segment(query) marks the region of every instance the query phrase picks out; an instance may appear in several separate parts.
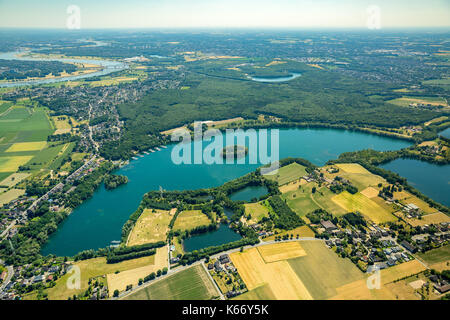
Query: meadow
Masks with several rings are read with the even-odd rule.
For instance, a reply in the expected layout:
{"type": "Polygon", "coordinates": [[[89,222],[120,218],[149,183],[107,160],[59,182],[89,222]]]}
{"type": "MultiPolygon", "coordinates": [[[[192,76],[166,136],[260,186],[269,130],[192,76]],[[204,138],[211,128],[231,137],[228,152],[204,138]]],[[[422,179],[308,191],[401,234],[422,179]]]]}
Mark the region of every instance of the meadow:
{"type": "Polygon", "coordinates": [[[155,255],[126,261],[113,264],[107,264],[105,257],[83,260],[74,264],[80,268],[81,280],[81,284],[80,289],[68,289],[67,282],[70,277],[74,273],[67,273],[56,281],[56,285],[53,287],[46,290],[49,300],[67,300],[67,298],[77,294],[83,293],[88,287],[88,283],[90,278],[98,277],[109,273],[122,272],[128,270],[155,264],[155,255]]]}
{"type": "Polygon", "coordinates": [[[181,231],[190,230],[196,227],[203,226],[211,224],[210,219],[200,210],[185,210],[178,215],[173,227],[173,230],[179,230],[181,231]]]}
{"type": "Polygon", "coordinates": [[[157,248],[156,253],[152,262],[147,265],[127,270],[117,273],[116,272],[110,273],[106,276],[110,296],[112,296],[115,290],[124,291],[129,284],[133,285],[134,288],[137,284],[138,286],[139,279],[142,279],[153,272],[157,273],[157,270],[161,270],[166,267],[168,267],[168,250],[167,246],[157,248]]]}
{"type": "Polygon", "coordinates": [[[169,211],[153,209],[145,209],[137,221],[130,234],[128,240],[127,245],[130,246],[161,241],[165,241],[169,227],[168,227],[172,217],[169,213],[169,211]]]}
{"type": "Polygon", "coordinates": [[[293,181],[297,180],[307,174],[306,169],[305,167],[295,162],[292,163],[279,169],[277,174],[272,175],[268,175],[267,178],[274,181],[277,181],[280,186],[290,182],[293,181]]]}
{"type": "Polygon", "coordinates": [[[244,204],[245,208],[245,216],[251,215],[251,219],[247,223],[252,224],[258,223],[263,217],[268,217],[269,215],[269,209],[260,202],[256,202],[258,203],[252,203],[244,204]]]}

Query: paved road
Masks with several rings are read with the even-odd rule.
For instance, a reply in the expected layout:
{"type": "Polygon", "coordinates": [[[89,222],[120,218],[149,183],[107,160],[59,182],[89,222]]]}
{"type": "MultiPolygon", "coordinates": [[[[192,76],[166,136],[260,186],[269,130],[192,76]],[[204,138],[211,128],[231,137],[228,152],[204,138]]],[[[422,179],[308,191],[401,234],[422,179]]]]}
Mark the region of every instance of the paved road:
{"type": "MultiPolygon", "coordinates": [[[[109,298],[112,300],[122,299],[137,291],[142,289],[154,283],[162,280],[171,275],[182,271],[199,264],[203,264],[204,259],[199,260],[201,261],[197,261],[189,265],[179,266],[169,270],[167,274],[159,277],[155,280],[150,281],[140,286],[138,286],[129,291],[120,294],[118,298],[109,298]]],[[[315,238],[307,237],[302,238],[289,240],[277,241],[274,240],[270,241],[262,241],[255,245],[250,245],[244,246],[244,249],[252,248],[253,247],[257,247],[270,244],[283,242],[304,241],[323,241],[325,240],[315,238]]],[[[240,247],[215,254],[209,257],[212,259],[224,254],[229,254],[240,251],[240,247]]],[[[218,291],[220,294],[221,292],[219,289],[218,291]]],[[[223,297],[222,293],[220,297],[223,297]]],[[[213,281],[214,285],[216,283],[213,281]]]]}
{"type": "Polygon", "coordinates": [[[12,266],[8,266],[7,269],[8,273],[6,278],[1,287],[0,288],[0,292],[2,292],[5,286],[6,287],[8,285],[10,281],[14,274],[14,270],[12,266]]]}
{"type": "Polygon", "coordinates": [[[0,238],[1,239],[3,239],[5,237],[9,230],[10,229],[16,224],[16,220],[15,220],[1,233],[0,238]]]}

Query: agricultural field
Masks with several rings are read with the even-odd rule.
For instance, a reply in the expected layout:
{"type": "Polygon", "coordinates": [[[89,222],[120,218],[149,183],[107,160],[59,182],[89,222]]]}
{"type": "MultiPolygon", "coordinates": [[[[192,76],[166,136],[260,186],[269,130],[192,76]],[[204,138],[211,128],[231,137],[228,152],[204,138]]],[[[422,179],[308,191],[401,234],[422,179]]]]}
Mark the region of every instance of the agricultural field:
{"type": "Polygon", "coordinates": [[[290,164],[279,169],[277,174],[272,175],[268,175],[265,177],[271,180],[276,181],[277,181],[280,186],[290,182],[293,181],[297,180],[301,177],[306,175],[307,174],[306,169],[305,167],[295,162],[290,164]]]}
{"type": "Polygon", "coordinates": [[[143,267],[149,265],[153,265],[155,262],[155,255],[131,260],[128,260],[113,264],[107,264],[105,257],[90,259],[74,263],[78,267],[80,268],[81,280],[80,289],[67,289],[67,281],[73,273],[69,272],[57,280],[55,287],[46,290],[49,300],[67,300],[67,298],[77,294],[83,293],[88,287],[88,283],[90,278],[96,277],[117,272],[115,271],[123,272],[127,270],[143,267]]]}
{"type": "MultiPolygon", "coordinates": [[[[286,260],[282,260],[269,263],[266,263],[260,253],[259,248],[252,248],[241,252],[237,252],[230,254],[230,258],[237,269],[239,274],[249,290],[249,292],[259,287],[267,285],[275,298],[276,299],[299,300],[311,300],[312,297],[301,280],[297,276],[286,260]]],[[[298,248],[293,248],[293,251],[298,252],[298,248]]],[[[283,253],[289,255],[289,250],[283,253]]]]}
{"type": "Polygon", "coordinates": [[[323,209],[337,216],[339,216],[343,215],[348,212],[340,206],[334,202],[333,203],[332,199],[336,194],[334,193],[329,189],[325,187],[322,187],[315,192],[317,193],[312,194],[311,197],[315,203],[323,209]]]}
{"type": "Polygon", "coordinates": [[[315,235],[314,233],[308,226],[304,225],[305,226],[298,227],[294,229],[287,231],[283,231],[277,234],[264,238],[264,241],[270,241],[275,240],[275,237],[281,237],[285,235],[286,234],[290,235],[292,234],[295,238],[298,234],[300,238],[305,237],[314,237],[315,235]]]}
{"type": "Polygon", "coordinates": [[[9,202],[17,198],[25,193],[25,190],[21,189],[11,189],[5,192],[1,193],[0,194],[0,206],[9,202]]]}
{"type": "Polygon", "coordinates": [[[323,242],[319,241],[302,241],[301,244],[307,255],[295,259],[289,260],[289,264],[296,274],[303,282],[309,292],[314,299],[327,299],[333,297],[337,293],[336,288],[355,281],[363,279],[364,275],[350,260],[341,258],[325,246],[323,242]]]}
{"type": "Polygon", "coordinates": [[[414,227],[419,226],[434,224],[438,224],[444,222],[450,222],[450,218],[445,214],[441,212],[434,212],[436,213],[428,214],[421,216],[421,219],[413,218],[403,217],[404,220],[414,227]]]}
{"type": "MultiPolygon", "coordinates": [[[[440,97],[411,97],[403,96],[405,97],[395,99],[388,102],[399,106],[405,107],[409,106],[411,104],[421,104],[435,106],[441,106],[448,107],[447,103],[445,99],[440,97]]],[[[433,81],[435,82],[428,82],[426,83],[433,84],[440,84],[443,82],[439,82],[433,81]]]]}
{"type": "Polygon", "coordinates": [[[386,181],[381,177],[373,174],[368,171],[363,167],[358,164],[339,164],[335,166],[340,167],[340,171],[337,175],[348,180],[361,191],[369,187],[376,187],[379,183],[386,184],[386,181]]]}
{"type": "Polygon", "coordinates": [[[4,157],[0,157],[0,172],[13,172],[17,171],[20,166],[24,165],[30,161],[33,157],[34,156],[12,156],[8,157],[2,156],[4,157]]]}
{"type": "Polygon", "coordinates": [[[265,284],[236,297],[232,298],[232,300],[276,300],[276,298],[269,285],[265,284]]]}
{"type": "Polygon", "coordinates": [[[391,214],[375,202],[360,193],[352,194],[346,191],[344,191],[339,194],[334,196],[331,200],[349,212],[353,212],[358,211],[364,215],[371,220],[378,224],[383,222],[396,221],[396,217],[391,214]]]}
{"type": "Polygon", "coordinates": [[[301,185],[303,185],[307,183],[307,181],[303,179],[301,179],[299,180],[293,181],[283,185],[279,187],[279,191],[282,193],[286,193],[290,191],[294,191],[298,189],[301,185]]]}
{"type": "Polygon", "coordinates": [[[245,208],[245,216],[251,215],[251,219],[246,222],[251,225],[257,223],[264,217],[268,217],[269,215],[269,209],[260,202],[256,202],[258,203],[252,203],[244,204],[245,208]]]}
{"type": "Polygon", "coordinates": [[[418,253],[417,255],[428,264],[430,264],[430,265],[448,261],[450,260],[450,245],[446,245],[439,248],[431,250],[427,252],[423,253],[418,253]]]}
{"type": "Polygon", "coordinates": [[[381,276],[381,283],[384,285],[392,282],[395,280],[403,278],[407,276],[413,275],[426,270],[425,266],[420,263],[419,261],[415,260],[410,260],[410,261],[402,263],[386,269],[380,270],[381,276]]]}
{"type": "MultiPolygon", "coordinates": [[[[0,115],[0,185],[4,187],[13,187],[28,178],[42,173],[46,170],[56,169],[58,165],[62,162],[63,158],[69,155],[73,148],[74,144],[66,145],[58,145],[54,143],[47,144],[47,137],[54,132],[54,126],[48,116],[48,109],[37,106],[28,99],[21,99],[13,105],[10,103],[8,109],[3,111],[0,115]],[[22,172],[18,172],[20,166],[25,166],[30,171],[22,172]]],[[[16,190],[12,190],[2,195],[3,201],[12,200],[11,196],[21,194],[16,190]]]]}
{"type": "Polygon", "coordinates": [[[47,141],[40,141],[36,142],[21,142],[12,144],[5,152],[16,152],[33,151],[37,151],[41,150],[47,145],[47,141]]]}
{"type": "Polygon", "coordinates": [[[257,248],[263,260],[267,263],[289,259],[299,257],[306,255],[306,253],[301,246],[299,242],[287,242],[283,243],[270,244],[264,246],[260,246],[257,248]]]}
{"type": "Polygon", "coordinates": [[[106,275],[108,286],[110,296],[112,296],[115,290],[123,291],[126,289],[127,285],[132,284],[134,288],[137,284],[138,286],[139,279],[142,279],[153,272],[157,273],[157,270],[161,270],[165,267],[168,267],[168,250],[167,246],[156,248],[156,253],[154,256],[153,263],[143,266],[131,269],[117,273],[110,273],[106,275]]]}
{"type": "Polygon", "coordinates": [[[200,210],[186,210],[179,213],[173,227],[173,230],[182,230],[180,231],[190,230],[196,227],[203,226],[211,224],[210,219],[200,210]]]}
{"type": "Polygon", "coordinates": [[[141,215],[130,233],[127,245],[131,246],[161,241],[165,241],[169,229],[168,227],[172,217],[169,213],[169,211],[154,209],[145,209],[141,215]]]}
{"type": "Polygon", "coordinates": [[[197,265],[168,276],[162,279],[157,280],[144,288],[137,291],[125,297],[124,300],[209,300],[219,296],[219,295],[207,273],[201,265],[197,265]]]}
{"type": "MultiPolygon", "coordinates": [[[[322,241],[300,241],[299,244],[303,252],[300,256],[290,258],[288,254],[286,257],[277,257],[274,262],[268,262],[264,260],[263,255],[271,257],[276,247],[267,246],[269,251],[264,252],[266,245],[231,254],[230,257],[248,288],[248,292],[235,298],[240,300],[259,299],[344,299],[350,300],[367,299],[395,299],[399,291],[404,289],[397,286],[393,281],[424,271],[425,267],[416,260],[401,264],[381,271],[381,288],[376,290],[368,288],[368,275],[362,272],[348,259],[341,258],[331,250],[327,248],[322,241]]],[[[285,254],[299,248],[283,248],[278,249],[285,254]]]]}

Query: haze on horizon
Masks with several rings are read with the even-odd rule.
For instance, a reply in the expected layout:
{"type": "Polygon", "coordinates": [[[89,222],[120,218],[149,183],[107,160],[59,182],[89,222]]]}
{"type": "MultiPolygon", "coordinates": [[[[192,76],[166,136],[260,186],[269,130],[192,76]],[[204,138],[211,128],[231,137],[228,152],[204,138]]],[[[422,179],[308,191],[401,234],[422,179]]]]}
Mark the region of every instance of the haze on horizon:
{"type": "Polygon", "coordinates": [[[157,0],[131,0],[127,1],[113,0],[90,1],[86,0],[0,0],[0,28],[65,28],[68,16],[67,9],[70,5],[79,6],[81,13],[81,29],[122,28],[284,28],[366,28],[368,16],[367,9],[371,6],[377,6],[380,10],[381,28],[436,27],[450,27],[450,1],[446,0],[399,0],[395,1],[383,0],[342,0],[338,1],[322,0],[157,0]]]}

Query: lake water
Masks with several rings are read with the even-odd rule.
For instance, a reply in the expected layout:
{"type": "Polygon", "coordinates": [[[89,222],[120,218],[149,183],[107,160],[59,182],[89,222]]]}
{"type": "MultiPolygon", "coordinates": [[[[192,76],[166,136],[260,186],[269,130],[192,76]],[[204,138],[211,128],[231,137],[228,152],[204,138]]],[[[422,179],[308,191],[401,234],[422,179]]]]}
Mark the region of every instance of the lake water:
{"type": "Polygon", "coordinates": [[[248,186],[230,195],[230,199],[234,201],[245,201],[249,202],[250,200],[254,198],[258,198],[267,194],[268,192],[267,188],[263,186],[248,186]]]}
{"type": "Polygon", "coordinates": [[[445,137],[450,139],[450,128],[447,128],[447,129],[439,133],[441,135],[445,137]]]}
{"type": "Polygon", "coordinates": [[[292,73],[292,74],[288,76],[278,77],[250,77],[251,80],[258,82],[274,83],[283,82],[289,81],[297,78],[301,76],[301,74],[299,73],[292,73]]]}
{"type": "Polygon", "coordinates": [[[408,180],[409,184],[424,194],[443,205],[450,206],[450,165],[442,166],[412,159],[398,159],[381,166],[383,168],[397,173],[408,180]]]}
{"type": "Polygon", "coordinates": [[[217,230],[210,232],[205,233],[191,237],[183,241],[184,250],[188,252],[212,246],[216,246],[239,240],[239,239],[243,238],[239,234],[235,232],[231,229],[225,224],[221,224],[217,230]]]}
{"type": "MultiPolygon", "coordinates": [[[[42,250],[42,254],[71,255],[87,249],[95,249],[109,245],[112,240],[120,240],[122,226],[128,218],[137,208],[142,198],[143,194],[151,190],[158,190],[160,186],[166,190],[183,190],[215,187],[253,171],[261,165],[257,164],[229,164],[223,165],[215,164],[211,165],[203,164],[193,165],[186,164],[176,165],[171,160],[171,152],[175,145],[171,145],[166,149],[140,157],[136,160],[131,160],[130,164],[118,170],[117,174],[126,175],[129,179],[129,183],[109,192],[102,186],[94,193],[93,197],[82,204],[59,226],[42,250]]],[[[317,165],[324,165],[328,160],[337,158],[340,153],[370,148],[381,151],[388,150],[397,150],[411,145],[407,141],[359,132],[331,129],[302,129],[280,129],[279,136],[279,150],[280,158],[293,157],[301,157],[307,159],[317,165]]]]}
{"type": "Polygon", "coordinates": [[[57,61],[65,63],[81,63],[99,65],[103,68],[99,71],[75,76],[69,76],[51,79],[45,79],[25,81],[19,81],[4,83],[0,83],[0,87],[14,87],[28,85],[33,85],[53,83],[64,81],[69,81],[82,79],[110,74],[110,73],[120,71],[128,68],[128,65],[122,62],[106,60],[88,59],[60,58],[37,58],[18,56],[27,52],[20,51],[22,52],[12,52],[0,53],[0,59],[11,60],[34,61],[57,61]]]}

